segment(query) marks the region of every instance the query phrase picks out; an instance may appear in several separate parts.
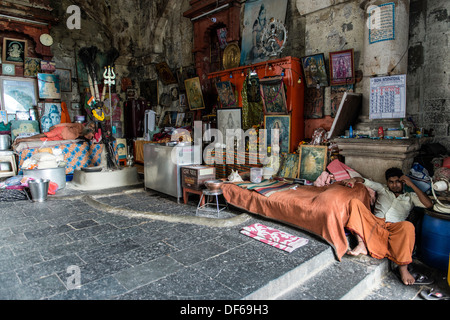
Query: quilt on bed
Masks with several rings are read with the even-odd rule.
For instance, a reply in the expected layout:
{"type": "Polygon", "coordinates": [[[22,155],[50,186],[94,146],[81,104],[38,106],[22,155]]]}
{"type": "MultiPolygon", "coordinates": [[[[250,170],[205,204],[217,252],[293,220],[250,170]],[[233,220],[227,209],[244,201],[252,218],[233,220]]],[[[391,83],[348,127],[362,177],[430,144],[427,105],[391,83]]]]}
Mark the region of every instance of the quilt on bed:
{"type": "Polygon", "coordinates": [[[232,183],[227,183],[222,186],[223,194],[227,202],[246,211],[295,226],[320,237],[329,243],[333,248],[338,261],[347,252],[348,244],[344,229],[349,217],[349,201],[355,198],[361,200],[366,206],[370,207],[370,197],[368,191],[362,184],[358,184],[352,189],[339,184],[334,184],[322,187],[306,186],[299,186],[295,189],[289,188],[282,191],[273,193],[269,196],[260,193],[243,187],[232,183]]]}

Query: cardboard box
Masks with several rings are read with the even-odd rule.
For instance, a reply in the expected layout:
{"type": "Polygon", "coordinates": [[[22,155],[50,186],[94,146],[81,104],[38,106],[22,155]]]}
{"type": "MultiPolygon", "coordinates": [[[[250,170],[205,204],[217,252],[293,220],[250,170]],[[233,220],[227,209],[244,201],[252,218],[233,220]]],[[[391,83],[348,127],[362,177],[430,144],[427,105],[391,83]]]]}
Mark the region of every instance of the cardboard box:
{"type": "Polygon", "coordinates": [[[216,175],[215,168],[213,167],[201,165],[195,165],[191,166],[186,166],[181,168],[182,176],[182,186],[187,187],[193,189],[200,190],[205,188],[204,182],[208,180],[216,180],[216,175]]]}

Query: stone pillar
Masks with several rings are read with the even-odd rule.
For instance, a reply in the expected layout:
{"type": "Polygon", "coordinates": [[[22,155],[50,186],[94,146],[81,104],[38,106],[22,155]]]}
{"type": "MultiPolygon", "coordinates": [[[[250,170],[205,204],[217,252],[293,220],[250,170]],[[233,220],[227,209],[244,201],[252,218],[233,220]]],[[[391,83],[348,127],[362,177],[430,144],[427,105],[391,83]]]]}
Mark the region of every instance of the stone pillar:
{"type": "MultiPolygon", "coordinates": [[[[392,75],[407,74],[408,62],[409,26],[409,14],[410,0],[366,0],[361,2],[360,6],[365,12],[365,25],[363,59],[364,63],[363,72],[364,77],[362,81],[363,104],[361,122],[357,128],[362,131],[369,130],[376,128],[380,125],[392,123],[392,120],[383,120],[369,121],[370,105],[370,78],[377,76],[387,76],[392,75]],[[370,28],[376,28],[378,22],[373,18],[377,18],[376,11],[371,11],[374,13],[371,18],[368,12],[387,3],[395,3],[395,29],[394,39],[370,43],[369,39],[370,33],[370,28]]],[[[394,121],[398,125],[398,119],[394,121]]]]}

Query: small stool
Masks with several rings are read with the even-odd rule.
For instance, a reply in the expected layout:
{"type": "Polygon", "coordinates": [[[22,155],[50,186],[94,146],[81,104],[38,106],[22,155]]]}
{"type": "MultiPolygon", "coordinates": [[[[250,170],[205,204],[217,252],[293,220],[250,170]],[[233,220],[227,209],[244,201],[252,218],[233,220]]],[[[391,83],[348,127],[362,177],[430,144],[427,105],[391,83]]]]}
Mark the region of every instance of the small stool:
{"type": "Polygon", "coordinates": [[[227,204],[224,205],[219,203],[218,195],[223,195],[223,193],[221,189],[213,191],[211,191],[207,189],[206,189],[202,191],[202,195],[198,206],[196,211],[196,215],[198,215],[199,211],[210,212],[215,212],[217,213],[217,217],[219,217],[220,212],[226,209],[227,209],[227,204]],[[208,197],[208,198],[211,196],[215,196],[215,202],[209,202],[209,198],[206,203],[204,203],[204,198],[208,197]]]}
{"type": "Polygon", "coordinates": [[[203,194],[203,190],[193,189],[187,187],[183,187],[183,198],[184,204],[187,204],[188,200],[189,194],[196,194],[201,196],[201,198],[200,198],[202,202],[201,205],[203,205],[205,200],[206,199],[202,199],[203,194]]]}

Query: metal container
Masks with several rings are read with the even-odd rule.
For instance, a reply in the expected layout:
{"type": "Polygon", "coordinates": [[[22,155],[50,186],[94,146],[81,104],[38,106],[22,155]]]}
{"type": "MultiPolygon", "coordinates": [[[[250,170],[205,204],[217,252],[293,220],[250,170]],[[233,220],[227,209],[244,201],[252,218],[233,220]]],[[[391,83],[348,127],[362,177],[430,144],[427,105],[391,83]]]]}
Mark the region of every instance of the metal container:
{"type": "Polygon", "coordinates": [[[9,135],[0,135],[0,151],[10,150],[11,148],[11,136],[9,135]]]}
{"type": "Polygon", "coordinates": [[[31,180],[28,182],[28,186],[29,186],[32,199],[35,202],[43,202],[47,200],[49,185],[50,180],[46,179],[42,180],[43,179],[39,179],[35,180],[31,180]]]}
{"type": "Polygon", "coordinates": [[[30,169],[25,169],[23,170],[24,176],[30,177],[36,179],[47,179],[57,184],[58,184],[58,189],[62,189],[66,187],[66,178],[65,167],[57,167],[59,168],[38,169],[28,170],[30,169]]]}
{"type": "Polygon", "coordinates": [[[12,171],[12,169],[11,162],[0,162],[0,172],[7,172],[12,171]]]}
{"type": "Polygon", "coordinates": [[[205,181],[205,184],[208,189],[208,190],[213,191],[217,191],[217,190],[221,189],[222,185],[223,185],[223,181],[221,180],[207,180],[209,181],[205,181]]]}

